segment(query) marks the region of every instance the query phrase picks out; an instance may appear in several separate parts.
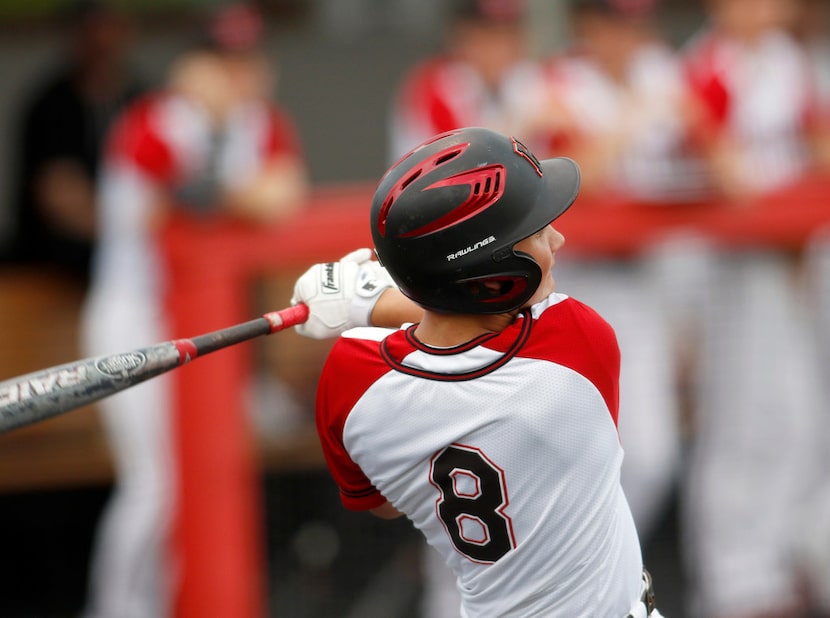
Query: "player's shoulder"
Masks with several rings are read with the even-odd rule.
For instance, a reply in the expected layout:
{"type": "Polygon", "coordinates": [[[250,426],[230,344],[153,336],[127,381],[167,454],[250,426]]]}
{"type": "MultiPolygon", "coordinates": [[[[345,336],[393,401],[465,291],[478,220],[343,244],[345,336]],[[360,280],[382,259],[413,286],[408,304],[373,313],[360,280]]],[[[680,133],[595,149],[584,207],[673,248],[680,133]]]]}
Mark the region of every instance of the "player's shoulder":
{"type": "Polygon", "coordinates": [[[598,312],[593,308],[584,302],[565,293],[558,292],[554,292],[544,299],[530,307],[531,315],[536,319],[541,319],[546,313],[549,317],[558,312],[573,314],[581,314],[599,320],[604,321],[598,312]]]}
{"type": "Polygon", "coordinates": [[[381,353],[381,344],[385,337],[394,332],[386,329],[370,327],[352,329],[344,333],[334,342],[323,367],[318,386],[318,413],[347,415],[359,398],[376,382],[390,370],[381,353]]]}
{"type": "Polygon", "coordinates": [[[351,373],[361,371],[365,368],[379,365],[382,361],[380,351],[381,342],[395,330],[375,327],[357,327],[349,330],[341,334],[334,343],[330,351],[326,362],[327,366],[337,368],[338,373],[347,372],[351,373]]]}
{"type": "Polygon", "coordinates": [[[391,329],[371,326],[357,327],[348,330],[341,334],[340,339],[348,341],[370,341],[379,342],[386,338],[391,333],[395,332],[395,329],[391,329]]]}
{"type": "Polygon", "coordinates": [[[615,332],[609,323],[595,310],[586,304],[564,294],[555,293],[531,309],[531,316],[534,321],[530,337],[524,346],[521,354],[526,357],[548,361],[569,368],[589,380],[602,394],[615,421],[617,417],[619,397],[618,385],[620,366],[620,351],[615,332]]]}
{"type": "Polygon", "coordinates": [[[151,93],[139,97],[126,107],[118,116],[109,134],[107,146],[107,153],[111,159],[140,159],[145,150],[149,148],[148,144],[153,144],[163,141],[160,134],[157,119],[167,100],[161,93],[151,93]]]}
{"type": "Polygon", "coordinates": [[[414,65],[404,74],[400,88],[400,96],[409,100],[419,100],[425,97],[434,96],[443,89],[447,81],[456,76],[458,63],[448,55],[440,54],[421,61],[414,65]]]}
{"type": "Polygon", "coordinates": [[[545,332],[553,332],[562,334],[572,338],[589,338],[595,341],[605,339],[610,344],[616,346],[616,334],[609,322],[596,310],[587,304],[566,294],[555,292],[545,299],[531,307],[531,316],[535,322],[535,327],[540,328],[545,332]]]}
{"type": "Polygon", "coordinates": [[[265,150],[270,155],[292,154],[301,157],[305,157],[301,136],[295,118],[284,106],[275,101],[265,101],[257,104],[257,115],[261,118],[260,127],[265,138],[265,150]]]}

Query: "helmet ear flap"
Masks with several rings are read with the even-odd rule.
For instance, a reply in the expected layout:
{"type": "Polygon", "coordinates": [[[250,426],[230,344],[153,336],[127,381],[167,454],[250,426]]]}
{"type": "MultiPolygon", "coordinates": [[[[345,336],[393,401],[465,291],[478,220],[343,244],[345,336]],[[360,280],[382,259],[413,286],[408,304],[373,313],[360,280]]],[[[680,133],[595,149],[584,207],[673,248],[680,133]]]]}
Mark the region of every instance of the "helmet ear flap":
{"type": "Polygon", "coordinates": [[[524,304],[532,297],[541,282],[542,276],[541,269],[532,257],[524,255],[515,255],[514,257],[503,260],[498,265],[502,268],[498,272],[470,278],[459,280],[458,283],[465,286],[465,296],[469,301],[480,303],[491,312],[506,312],[524,304]]]}

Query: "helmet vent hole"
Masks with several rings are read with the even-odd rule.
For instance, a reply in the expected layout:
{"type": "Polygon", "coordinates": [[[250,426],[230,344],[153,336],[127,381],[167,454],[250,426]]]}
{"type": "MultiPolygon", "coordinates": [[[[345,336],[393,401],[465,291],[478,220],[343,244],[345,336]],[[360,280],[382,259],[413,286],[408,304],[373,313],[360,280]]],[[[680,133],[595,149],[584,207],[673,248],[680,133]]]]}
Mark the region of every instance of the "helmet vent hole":
{"type": "Polygon", "coordinates": [[[402,181],[400,188],[401,192],[403,190],[418,178],[421,174],[422,169],[417,169],[411,174],[406,178],[402,181]]]}
{"type": "Polygon", "coordinates": [[[378,214],[378,219],[377,224],[378,230],[381,236],[385,236],[389,210],[394,202],[395,196],[393,195],[388,195],[385,200],[378,214]]]}
{"type": "Polygon", "coordinates": [[[464,148],[457,148],[446,153],[441,156],[435,160],[434,164],[436,167],[441,165],[461,154],[464,148]]]}

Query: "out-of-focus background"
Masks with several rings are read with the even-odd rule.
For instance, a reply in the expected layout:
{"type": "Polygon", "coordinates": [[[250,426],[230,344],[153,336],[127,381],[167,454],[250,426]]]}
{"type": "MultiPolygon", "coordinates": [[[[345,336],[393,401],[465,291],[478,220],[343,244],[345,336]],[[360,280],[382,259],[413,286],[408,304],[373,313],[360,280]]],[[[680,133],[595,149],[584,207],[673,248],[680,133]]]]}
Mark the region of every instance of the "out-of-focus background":
{"type": "MultiPolygon", "coordinates": [[[[512,125],[497,114],[459,115],[459,121],[505,128],[533,126],[523,140],[586,164],[585,213],[561,224],[572,248],[557,259],[559,288],[596,306],[619,331],[624,367],[622,403],[621,438],[632,468],[624,474],[662,611],[666,617],[820,616],[830,610],[830,503],[821,445],[828,433],[826,393],[828,363],[816,343],[830,342],[830,252],[825,230],[830,223],[827,129],[830,113],[826,1],[664,0],[660,2],[528,0],[520,23],[528,50],[521,60],[539,71],[539,96],[518,83],[485,97],[486,109],[511,104],[534,121],[512,125]],[[755,34],[729,32],[741,10],[760,17],[755,34]],[[624,51],[656,38],[664,42],[626,68],[624,51]],[[658,163],[677,156],[676,176],[658,163]],[[704,41],[716,15],[725,23],[704,41]],[[768,146],[773,154],[746,162],[768,146]]],[[[197,462],[180,479],[197,478],[208,493],[182,491],[178,538],[203,549],[201,560],[249,567],[232,573],[201,564],[174,585],[198,587],[174,604],[176,616],[447,617],[453,593],[406,521],[387,522],[343,510],[320,453],[313,427],[314,385],[331,342],[310,341],[286,332],[184,368],[173,407],[189,422],[215,432],[204,444],[188,437],[189,426],[179,423],[178,456],[197,462]],[[203,452],[225,436],[238,483],[228,491],[210,481],[224,461],[203,452]],[[208,512],[226,511],[235,499],[248,505],[219,520],[231,530],[202,530],[208,512]],[[236,528],[248,554],[238,563],[234,557],[236,528]],[[222,601],[199,611],[194,595],[222,601]]],[[[457,39],[454,3],[435,0],[262,0],[254,4],[264,20],[261,53],[275,68],[267,91],[293,125],[307,184],[299,207],[274,224],[207,223],[198,213],[171,220],[164,236],[178,289],[168,309],[174,336],[190,336],[288,305],[294,280],[309,264],[336,258],[369,239],[366,212],[376,179],[401,152],[397,144],[425,129],[396,97],[418,101],[412,69],[451,51],[457,39]]],[[[60,166],[50,175],[25,167],[52,154],[67,164],[73,124],[85,117],[104,136],[129,103],[105,96],[129,82],[140,96],[169,87],[171,68],[204,35],[205,19],[226,3],[206,0],[125,0],[114,3],[125,20],[88,54],[125,53],[121,76],[92,94],[88,112],[65,90],[39,112],[64,123],[29,126],[35,97],[71,53],[73,31],[105,3],[58,0],[1,0],[0,13],[0,380],[86,355],[81,326],[92,283],[81,247],[97,239],[63,185],[60,166]],[[35,201],[55,198],[56,211],[30,220],[35,201]],[[46,235],[20,235],[25,222],[53,226],[46,235]]],[[[80,617],[91,602],[94,548],[105,508],[117,491],[113,452],[97,405],[0,436],[0,616],[12,618],[80,617]]],[[[426,89],[468,92],[467,76],[449,71],[426,89]]]]}

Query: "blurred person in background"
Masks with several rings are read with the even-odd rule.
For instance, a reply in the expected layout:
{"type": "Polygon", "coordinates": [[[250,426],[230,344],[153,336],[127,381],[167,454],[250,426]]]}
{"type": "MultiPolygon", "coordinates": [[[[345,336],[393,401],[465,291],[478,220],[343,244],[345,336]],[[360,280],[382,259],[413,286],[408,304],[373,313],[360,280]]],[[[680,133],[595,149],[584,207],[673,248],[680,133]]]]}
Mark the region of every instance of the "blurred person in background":
{"type": "MultiPolygon", "coordinates": [[[[830,450],[830,431],[818,431],[817,438],[822,441],[818,448],[815,475],[818,487],[808,503],[802,523],[796,529],[795,558],[803,576],[809,594],[823,616],[830,616],[830,460],[826,455],[830,450]]],[[[830,4],[825,0],[801,0],[796,35],[804,46],[812,64],[815,88],[819,98],[818,120],[821,128],[819,143],[821,174],[830,182],[830,139],[825,138],[830,131],[830,4]]],[[[816,231],[805,252],[805,268],[808,298],[812,312],[818,365],[824,390],[822,426],[827,427],[830,422],[830,228],[826,226],[816,231]]]]}
{"type": "Polygon", "coordinates": [[[566,149],[584,162],[586,190],[596,193],[612,193],[630,199],[660,204],[699,197],[700,171],[689,155],[686,142],[687,96],[680,62],[676,52],[664,38],[656,21],[659,0],[570,0],[571,45],[562,52],[555,54],[545,62],[548,82],[548,102],[539,122],[548,132],[549,148],[555,150],[566,149]]]}
{"type": "MultiPolygon", "coordinates": [[[[656,25],[656,0],[571,0],[569,7],[572,40],[569,47],[545,60],[550,97],[545,113],[539,118],[540,130],[547,133],[550,153],[559,153],[577,160],[584,171],[585,195],[608,201],[608,208],[631,201],[650,203],[659,209],[676,200],[690,200],[694,166],[685,149],[685,92],[681,66],[674,50],[664,41],[656,25]]],[[[615,326],[623,358],[620,381],[622,414],[619,428],[622,441],[626,446],[621,479],[642,539],[647,540],[662,516],[677,475],[681,445],[679,401],[676,386],[675,352],[670,321],[664,306],[656,267],[648,246],[625,256],[586,256],[564,250],[559,279],[566,293],[598,308],[615,326]]]]}
{"type": "MultiPolygon", "coordinates": [[[[702,330],[695,402],[695,434],[684,501],[686,551],[697,614],[707,618],[793,618],[809,615],[792,562],[792,541],[806,497],[814,491],[815,438],[823,429],[818,423],[821,406],[816,364],[810,355],[805,308],[796,290],[794,258],[776,249],[712,247],[708,279],[698,294],[702,330]]],[[[697,110],[692,134],[720,196],[729,200],[724,207],[751,208],[754,199],[781,192],[810,173],[816,164],[815,89],[806,53],[792,34],[800,0],[710,0],[706,5],[708,20],[684,49],[688,80],[697,110]]]]}
{"type": "MultiPolygon", "coordinates": [[[[167,87],[134,103],[119,117],[110,135],[100,180],[100,237],[94,263],[92,288],[86,303],[83,330],[86,350],[90,356],[121,351],[172,338],[163,304],[167,272],[156,238],[171,212],[205,221],[223,214],[259,225],[274,225],[296,213],[304,202],[307,185],[306,166],[292,120],[272,102],[273,66],[262,52],[263,21],[258,13],[245,5],[231,5],[218,10],[209,21],[203,41],[177,59],[170,70],[167,87]]],[[[92,565],[87,618],[162,618],[169,615],[176,585],[176,558],[166,544],[178,487],[174,485],[173,419],[169,377],[161,377],[104,401],[100,408],[114,458],[117,483],[100,525],[92,565]]]]}
{"type": "Polygon", "coordinates": [[[65,16],[69,39],[58,65],[38,86],[25,106],[21,121],[21,133],[16,145],[19,183],[15,200],[15,230],[5,259],[18,263],[44,264],[76,277],[81,284],[87,285],[91,256],[97,234],[95,187],[104,137],[116,115],[143,90],[143,85],[129,65],[129,54],[133,38],[130,17],[102,0],[79,0],[71,3],[65,16]]]}
{"type": "Polygon", "coordinates": [[[526,21],[527,9],[525,0],[453,0],[444,51],[412,67],[403,77],[391,107],[389,131],[389,160],[396,159],[427,138],[458,127],[480,126],[528,139],[528,120],[542,102],[542,78],[538,64],[530,58],[526,21]]]}

